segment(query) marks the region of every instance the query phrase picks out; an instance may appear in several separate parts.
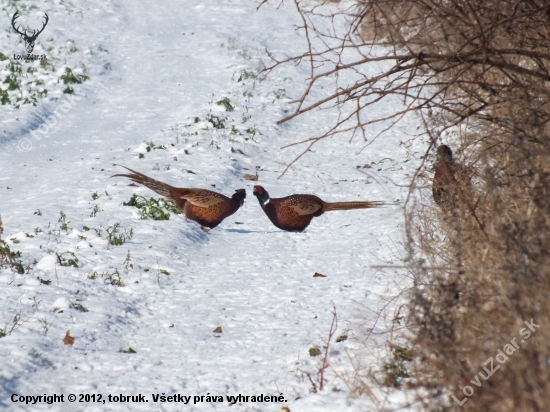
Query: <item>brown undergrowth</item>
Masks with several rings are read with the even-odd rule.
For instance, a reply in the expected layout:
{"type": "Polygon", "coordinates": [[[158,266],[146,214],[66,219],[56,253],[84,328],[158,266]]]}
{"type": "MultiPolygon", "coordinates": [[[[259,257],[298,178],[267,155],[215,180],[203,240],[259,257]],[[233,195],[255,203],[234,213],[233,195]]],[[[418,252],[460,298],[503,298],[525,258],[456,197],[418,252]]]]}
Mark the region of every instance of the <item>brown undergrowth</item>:
{"type": "MultiPolygon", "coordinates": [[[[450,210],[438,210],[435,205],[411,203],[408,212],[409,248],[417,258],[412,261],[416,282],[410,297],[410,322],[415,335],[411,341],[414,357],[414,374],[419,388],[430,390],[425,403],[428,410],[448,410],[497,411],[545,411],[550,405],[550,374],[548,370],[550,355],[550,252],[547,247],[550,241],[549,209],[547,200],[550,152],[537,144],[513,144],[509,141],[501,144],[507,150],[499,150],[499,144],[488,148],[481,144],[485,159],[479,166],[480,180],[472,197],[463,199],[450,210]],[[496,357],[503,350],[507,356],[496,357]]],[[[494,140],[495,131],[487,140],[494,140]]]]}
{"type": "Polygon", "coordinates": [[[414,385],[426,410],[511,411],[547,411],[550,407],[550,201],[550,75],[550,3],[531,1],[502,2],[477,0],[460,2],[369,2],[377,12],[377,21],[385,23],[383,29],[370,33],[394,41],[423,59],[423,55],[433,57],[430,63],[422,66],[422,76],[433,76],[440,84],[433,83],[433,107],[421,113],[432,145],[449,144],[460,153],[459,160],[472,172],[473,189],[461,191],[454,204],[440,208],[431,201],[430,180],[419,177],[413,184],[407,210],[408,245],[415,282],[409,301],[409,324],[414,335],[409,344],[412,350],[414,385]],[[442,60],[436,57],[438,50],[451,57],[442,60]]]}

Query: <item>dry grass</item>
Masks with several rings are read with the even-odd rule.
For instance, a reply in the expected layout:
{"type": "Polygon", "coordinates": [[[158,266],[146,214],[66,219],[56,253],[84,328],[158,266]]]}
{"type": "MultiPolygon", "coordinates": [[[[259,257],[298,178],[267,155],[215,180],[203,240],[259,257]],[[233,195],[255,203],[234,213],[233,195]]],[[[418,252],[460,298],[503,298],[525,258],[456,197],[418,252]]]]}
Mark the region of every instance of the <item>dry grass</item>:
{"type": "MultiPolygon", "coordinates": [[[[414,201],[408,205],[408,222],[409,244],[416,281],[410,301],[410,323],[416,335],[412,341],[415,379],[427,410],[508,411],[547,411],[550,407],[550,237],[550,138],[549,134],[550,104],[550,89],[548,81],[550,58],[546,53],[550,48],[550,3],[519,1],[502,8],[502,2],[493,1],[445,2],[427,18],[426,3],[413,2],[418,8],[407,6],[406,15],[423,15],[422,23],[406,28],[388,25],[386,36],[415,32],[413,49],[432,54],[438,47],[446,53],[459,50],[463,54],[474,56],[486,53],[485,64],[463,64],[438,72],[449,62],[438,62],[430,68],[441,82],[439,108],[424,117],[427,130],[435,144],[449,125],[461,125],[459,133],[449,141],[464,152],[462,160],[475,171],[476,189],[473,193],[463,192],[458,204],[449,210],[441,210],[426,198],[430,193],[413,193],[414,201]],[[493,50],[513,50],[517,52],[504,55],[493,50]],[[532,320],[539,327],[525,325],[532,320]]],[[[425,187],[429,182],[416,182],[425,187]]]]}

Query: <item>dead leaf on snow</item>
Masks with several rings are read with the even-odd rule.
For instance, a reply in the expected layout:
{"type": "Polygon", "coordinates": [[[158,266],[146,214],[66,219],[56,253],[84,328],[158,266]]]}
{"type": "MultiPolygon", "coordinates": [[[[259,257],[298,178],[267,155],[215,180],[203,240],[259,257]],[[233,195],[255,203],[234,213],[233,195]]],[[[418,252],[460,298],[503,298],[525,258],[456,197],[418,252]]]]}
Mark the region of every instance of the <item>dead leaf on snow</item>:
{"type": "Polygon", "coordinates": [[[75,340],[70,334],[70,330],[69,329],[66,333],[65,338],[64,336],[63,343],[66,345],[73,345],[75,340]]]}

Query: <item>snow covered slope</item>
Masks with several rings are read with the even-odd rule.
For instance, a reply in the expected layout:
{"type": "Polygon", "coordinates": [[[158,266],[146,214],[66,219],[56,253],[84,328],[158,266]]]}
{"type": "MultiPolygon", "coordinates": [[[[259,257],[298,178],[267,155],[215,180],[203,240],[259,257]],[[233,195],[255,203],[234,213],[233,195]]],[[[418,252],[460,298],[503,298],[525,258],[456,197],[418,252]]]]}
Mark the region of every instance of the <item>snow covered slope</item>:
{"type": "MultiPolygon", "coordinates": [[[[85,2],[49,2],[30,11],[38,23],[44,10],[50,19],[37,44],[57,67],[41,74],[50,94],[36,105],[0,105],[0,209],[6,242],[29,269],[22,275],[8,268],[0,269],[0,326],[8,335],[0,339],[0,407],[9,410],[190,410],[275,411],[286,405],[292,411],[366,411],[372,401],[367,397],[351,398],[346,383],[327,370],[326,391],[312,395],[308,373],[318,386],[320,357],[309,357],[309,349],[325,345],[335,306],[339,321],[336,336],[347,335],[347,340],[331,344],[330,365],[338,371],[353,371],[353,359],[358,356],[363,366],[375,366],[380,348],[368,347],[369,330],[384,330],[376,315],[407,281],[402,272],[372,270],[372,265],[399,265],[404,257],[402,211],[400,207],[328,213],[315,219],[304,233],[286,233],[275,228],[263,213],[244,174],[255,174],[273,197],[312,192],[326,201],[403,199],[414,153],[404,142],[415,125],[406,121],[359,154],[364,142],[332,138],[317,145],[280,179],[279,175],[300,150],[279,148],[328,129],[336,114],[322,110],[278,127],[274,123],[292,109],[287,102],[300,95],[308,68],[288,65],[261,82],[255,78],[268,51],[293,54],[305,48],[303,33],[295,28],[300,19],[291,5],[266,4],[258,10],[251,0],[165,1],[94,0],[85,2]],[[207,234],[197,224],[171,212],[170,220],[141,220],[138,208],[123,205],[135,193],[148,198],[156,195],[146,188],[130,186],[128,179],[109,177],[124,170],[114,164],[124,165],[175,186],[208,188],[230,196],[236,188],[246,188],[248,195],[243,208],[207,234]],[[10,400],[12,394],[27,395],[65,394],[65,403],[28,405],[10,400]],[[230,407],[226,395],[284,395],[285,403],[240,402],[230,407]],[[187,405],[155,401],[153,395],[205,396],[204,401],[187,405]],[[66,85],[59,79],[67,68],[89,79],[73,84],[74,94],[62,93],[66,85]],[[147,403],[110,403],[107,395],[144,395],[147,403]],[[68,403],[67,394],[102,394],[102,402],[68,403]],[[75,340],[72,347],[61,342],[68,329],[75,340]],[[223,402],[206,402],[206,396],[223,396],[223,402]]],[[[0,29],[4,56],[23,52],[20,37],[9,30],[11,9],[6,6],[0,29]]]]}

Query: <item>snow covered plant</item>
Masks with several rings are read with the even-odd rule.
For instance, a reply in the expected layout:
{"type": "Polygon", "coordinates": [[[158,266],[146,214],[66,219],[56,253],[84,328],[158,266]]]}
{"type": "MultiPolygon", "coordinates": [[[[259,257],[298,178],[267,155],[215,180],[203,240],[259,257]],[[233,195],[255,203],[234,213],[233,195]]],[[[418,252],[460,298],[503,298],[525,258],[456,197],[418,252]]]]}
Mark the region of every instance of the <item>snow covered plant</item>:
{"type": "Polygon", "coordinates": [[[118,222],[111,227],[106,228],[108,245],[120,246],[126,242],[126,240],[131,240],[133,236],[133,229],[125,230],[124,233],[120,233],[120,223],[118,222]]]}
{"type": "Polygon", "coordinates": [[[0,218],[0,268],[6,266],[11,268],[21,274],[24,273],[24,269],[22,261],[20,259],[20,252],[12,252],[9,246],[2,238],[3,229],[1,217],[0,218]]]}
{"type": "Polygon", "coordinates": [[[105,284],[122,287],[125,286],[120,273],[118,269],[116,269],[111,273],[107,271],[100,273],[94,271],[90,276],[89,274],[88,279],[94,280],[100,277],[104,279],[105,284]]]}
{"type": "Polygon", "coordinates": [[[155,220],[169,220],[170,216],[169,212],[177,214],[181,214],[181,212],[174,203],[162,198],[151,198],[147,199],[134,193],[128,202],[123,202],[123,206],[133,206],[140,210],[141,215],[140,220],[146,220],[150,219],[155,220]]]}

